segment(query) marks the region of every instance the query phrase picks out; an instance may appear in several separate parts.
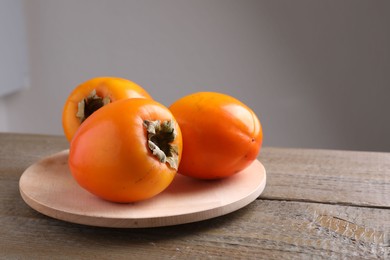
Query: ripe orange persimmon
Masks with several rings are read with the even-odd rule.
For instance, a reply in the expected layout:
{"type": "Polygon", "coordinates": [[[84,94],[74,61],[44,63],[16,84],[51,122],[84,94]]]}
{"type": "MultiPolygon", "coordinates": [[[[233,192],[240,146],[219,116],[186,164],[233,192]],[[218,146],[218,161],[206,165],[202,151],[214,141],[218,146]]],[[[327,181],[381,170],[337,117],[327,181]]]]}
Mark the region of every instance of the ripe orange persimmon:
{"type": "Polygon", "coordinates": [[[103,107],[87,118],[76,133],[71,142],[69,156],[69,167],[72,174],[80,186],[99,197],[109,201],[126,203],[138,201],[150,198],[158,194],[168,187],[177,172],[182,152],[182,138],[180,128],[169,109],[157,102],[150,99],[135,98],[118,101],[103,107]]]}
{"type": "Polygon", "coordinates": [[[263,137],[262,128],[259,119],[250,108],[238,100],[230,96],[224,94],[212,92],[199,92],[184,97],[171,104],[170,109],[180,126],[183,137],[183,153],[181,162],[179,168],[179,173],[196,178],[207,179],[216,179],[230,176],[242,170],[254,161],[258,155],[261,147],[263,137]]]}
{"type": "Polygon", "coordinates": [[[62,121],[63,128],[66,138],[70,141],[78,128],[83,121],[95,111],[106,104],[114,102],[118,100],[129,98],[147,98],[151,99],[151,97],[142,87],[131,81],[123,78],[109,77],[96,77],[98,78],[93,78],[77,86],[71,93],[67,99],[63,108],[62,121]]]}

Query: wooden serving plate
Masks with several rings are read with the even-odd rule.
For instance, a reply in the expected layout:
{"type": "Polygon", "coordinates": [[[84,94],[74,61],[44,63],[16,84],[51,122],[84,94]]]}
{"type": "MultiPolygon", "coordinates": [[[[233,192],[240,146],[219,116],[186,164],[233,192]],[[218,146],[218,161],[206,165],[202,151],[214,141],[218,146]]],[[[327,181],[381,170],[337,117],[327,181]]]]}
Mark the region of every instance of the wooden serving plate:
{"type": "Polygon", "coordinates": [[[30,207],[41,213],[54,218],[70,222],[95,226],[129,228],[166,226],[199,221],[223,215],[239,209],[254,201],[264,190],[266,183],[266,173],[262,164],[257,159],[248,167],[239,173],[226,179],[209,181],[197,180],[178,174],[167,189],[153,198],[137,203],[122,204],[105,201],[91,194],[79,186],[71,175],[68,166],[68,149],[45,158],[27,168],[20,178],[19,185],[21,196],[30,207]]]}

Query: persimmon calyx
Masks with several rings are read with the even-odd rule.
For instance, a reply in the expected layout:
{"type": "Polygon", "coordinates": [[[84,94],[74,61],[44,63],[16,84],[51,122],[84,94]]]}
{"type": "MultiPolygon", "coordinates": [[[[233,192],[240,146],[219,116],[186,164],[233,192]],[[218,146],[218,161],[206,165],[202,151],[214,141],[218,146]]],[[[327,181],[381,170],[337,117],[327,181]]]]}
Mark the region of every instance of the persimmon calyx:
{"type": "Polygon", "coordinates": [[[94,112],[100,108],[110,103],[111,101],[109,97],[101,97],[96,94],[96,90],[94,88],[87,97],[82,100],[78,103],[78,109],[76,115],[77,119],[78,117],[81,123],[87,118],[94,112]]]}
{"type": "Polygon", "coordinates": [[[145,120],[143,122],[144,127],[146,128],[148,140],[147,144],[153,155],[162,163],[167,163],[172,169],[178,170],[178,151],[177,146],[171,143],[175,140],[177,134],[173,120],[162,121],[158,120],[153,121],[145,120]]]}

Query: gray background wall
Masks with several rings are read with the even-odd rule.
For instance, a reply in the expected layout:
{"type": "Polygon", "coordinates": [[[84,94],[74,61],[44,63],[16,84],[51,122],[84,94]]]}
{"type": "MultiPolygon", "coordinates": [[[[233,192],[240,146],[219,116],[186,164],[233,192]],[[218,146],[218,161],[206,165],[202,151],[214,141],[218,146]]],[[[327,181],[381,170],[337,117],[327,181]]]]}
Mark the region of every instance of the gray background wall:
{"type": "Polygon", "coordinates": [[[110,75],[128,78],[140,84],[157,100],[168,106],[179,97],[193,92],[207,90],[223,92],[234,96],[246,103],[258,114],[264,129],[264,145],[271,146],[390,151],[390,101],[390,1],[334,0],[324,1],[302,0],[289,1],[233,0],[145,0],[141,1],[121,0],[25,0],[24,7],[27,29],[30,77],[30,84],[28,88],[0,98],[0,131],[52,134],[62,134],[61,117],[63,103],[70,91],[78,84],[94,76],[110,75]]]}

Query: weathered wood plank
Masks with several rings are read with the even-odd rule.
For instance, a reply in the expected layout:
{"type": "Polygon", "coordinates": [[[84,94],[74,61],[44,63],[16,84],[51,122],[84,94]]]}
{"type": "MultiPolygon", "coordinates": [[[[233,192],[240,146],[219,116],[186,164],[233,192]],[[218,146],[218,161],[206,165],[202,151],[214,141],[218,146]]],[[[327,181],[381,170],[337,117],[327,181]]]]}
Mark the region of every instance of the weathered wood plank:
{"type": "Polygon", "coordinates": [[[303,149],[265,148],[261,152],[259,160],[264,164],[267,171],[267,187],[261,197],[269,199],[275,199],[305,201],[364,206],[385,207],[390,208],[390,153],[372,152],[344,151],[303,149]]]}
{"type": "Polygon", "coordinates": [[[37,135],[31,134],[18,134],[0,133],[0,168],[4,173],[8,170],[24,170],[31,164],[45,156],[58,152],[69,147],[69,144],[63,136],[37,135]]]}
{"type": "Polygon", "coordinates": [[[17,197],[12,198],[8,197],[8,201],[0,206],[0,224],[1,236],[0,245],[0,257],[31,258],[49,258],[53,256],[74,257],[85,259],[96,257],[100,259],[125,259],[129,257],[155,259],[163,257],[176,258],[193,257],[202,258],[277,259],[286,258],[290,259],[341,258],[381,258],[390,257],[390,225],[389,210],[309,203],[257,200],[245,208],[231,214],[202,222],[170,227],[143,229],[115,229],[90,227],[72,224],[49,218],[39,214],[29,208],[17,197]]]}
{"type": "Polygon", "coordinates": [[[351,152],[320,150],[263,148],[260,158],[267,170],[268,184],[261,198],[241,210],[225,216],[201,222],[171,227],[143,229],[116,229],[89,227],[59,221],[42,215],[29,208],[20,197],[18,183],[21,174],[29,165],[45,156],[67,148],[68,144],[64,137],[54,136],[0,134],[0,258],[32,259],[73,258],[90,259],[96,257],[100,259],[159,258],[188,258],[285,259],[342,259],[390,259],[390,215],[389,203],[390,154],[384,153],[351,152]]]}

